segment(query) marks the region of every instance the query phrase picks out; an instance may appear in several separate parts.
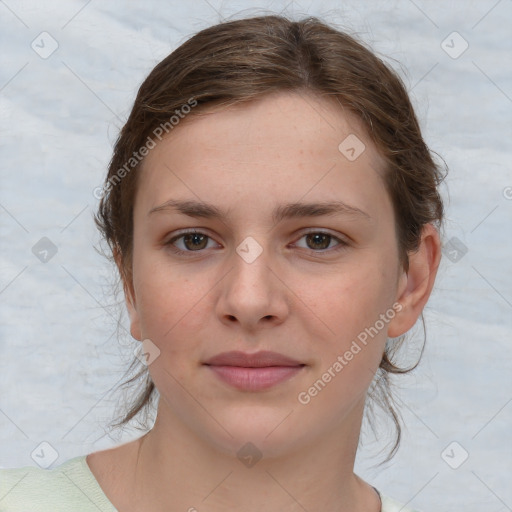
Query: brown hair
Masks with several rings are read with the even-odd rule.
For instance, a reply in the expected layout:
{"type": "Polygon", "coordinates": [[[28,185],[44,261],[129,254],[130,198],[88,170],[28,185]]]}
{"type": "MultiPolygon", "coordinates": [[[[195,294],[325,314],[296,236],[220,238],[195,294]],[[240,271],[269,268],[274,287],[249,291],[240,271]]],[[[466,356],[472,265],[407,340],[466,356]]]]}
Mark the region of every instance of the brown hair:
{"type": "MultiPolygon", "coordinates": [[[[185,111],[183,106],[194,102],[194,107],[188,115],[193,116],[215,105],[226,106],[257,99],[275,91],[308,92],[334,99],[362,120],[368,133],[387,163],[385,178],[387,190],[393,202],[401,265],[408,270],[408,254],[418,248],[422,227],[429,222],[441,228],[443,216],[443,204],[437,189],[443,177],[422,137],[419,125],[405,87],[398,75],[370,50],[350,36],[327,25],[314,16],[294,22],[281,16],[269,15],[224,22],[200,31],[175,50],[155,67],[140,87],[131,113],[116,142],[95,221],[116,259],[124,286],[131,282],[131,262],[133,238],[133,211],[140,160],[133,157],[165,128],[168,133],[172,127],[171,117],[185,111]]],[[[403,337],[388,341],[369,397],[390,414],[396,428],[395,443],[385,462],[393,457],[400,444],[401,428],[390,387],[389,374],[407,373],[418,365],[424,350],[424,342],[418,360],[411,368],[401,368],[395,364],[395,355],[404,341],[403,337]]],[[[121,420],[113,426],[123,426],[142,411],[147,414],[157,392],[146,368],[142,367],[125,385],[141,380],[143,388],[121,420]]],[[[129,371],[141,364],[135,358],[129,371]]]]}

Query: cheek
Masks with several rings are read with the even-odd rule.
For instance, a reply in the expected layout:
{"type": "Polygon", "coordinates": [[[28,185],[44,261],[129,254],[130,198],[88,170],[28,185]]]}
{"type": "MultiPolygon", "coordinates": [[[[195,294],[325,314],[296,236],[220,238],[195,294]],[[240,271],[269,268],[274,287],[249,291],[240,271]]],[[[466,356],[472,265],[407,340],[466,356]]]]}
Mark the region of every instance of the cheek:
{"type": "Polygon", "coordinates": [[[394,310],[389,314],[393,301],[392,288],[392,274],[384,272],[386,268],[368,264],[355,267],[345,274],[339,274],[337,279],[325,284],[323,297],[317,292],[310,292],[307,300],[311,301],[316,313],[330,329],[323,328],[324,336],[316,340],[318,363],[313,369],[306,388],[302,389],[298,401],[306,406],[313,416],[324,414],[329,410],[333,424],[343,418],[342,411],[349,411],[353,405],[364,396],[380,363],[387,338],[387,328],[394,314],[394,310]]]}
{"type": "Polygon", "coordinates": [[[152,340],[159,348],[167,353],[176,355],[181,351],[193,349],[196,337],[192,334],[201,332],[201,326],[204,322],[205,308],[208,303],[208,294],[215,282],[210,284],[204,275],[196,280],[180,271],[179,267],[172,272],[165,263],[150,264],[150,259],[146,258],[137,268],[137,273],[134,280],[136,289],[137,305],[142,333],[144,337],[152,340]]]}
{"type": "Polygon", "coordinates": [[[329,329],[321,327],[322,336],[317,338],[319,363],[315,369],[310,380],[311,385],[319,384],[311,390],[320,398],[314,402],[321,407],[336,404],[336,410],[363,395],[366,391],[380,363],[387,338],[387,329],[395,313],[391,308],[394,300],[394,273],[387,268],[388,262],[374,256],[362,258],[358,265],[351,265],[349,270],[325,280],[322,294],[321,289],[310,286],[314,280],[305,282],[301,292],[316,314],[329,329]]]}
{"type": "Polygon", "coordinates": [[[394,296],[394,274],[386,268],[386,264],[371,255],[370,257],[361,257],[359,263],[338,270],[322,277],[318,276],[308,278],[303,275],[297,281],[301,286],[293,289],[301,300],[318,319],[322,321],[325,327],[324,334],[330,333],[331,337],[340,340],[347,340],[356,336],[362,330],[374,324],[380,314],[385,312],[392,305],[394,296]]]}

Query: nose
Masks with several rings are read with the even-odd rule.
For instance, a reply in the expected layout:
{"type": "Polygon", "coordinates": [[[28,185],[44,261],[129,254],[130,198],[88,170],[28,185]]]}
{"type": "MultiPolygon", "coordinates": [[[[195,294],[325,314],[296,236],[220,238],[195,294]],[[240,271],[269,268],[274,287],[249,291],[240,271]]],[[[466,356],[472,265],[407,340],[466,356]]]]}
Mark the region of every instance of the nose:
{"type": "Polygon", "coordinates": [[[289,292],[287,287],[279,276],[278,263],[269,248],[265,247],[249,237],[248,241],[239,245],[233,253],[229,263],[231,269],[221,282],[221,291],[217,305],[217,313],[222,322],[231,325],[238,322],[240,330],[253,331],[267,327],[279,325],[285,320],[289,310],[289,292]]]}

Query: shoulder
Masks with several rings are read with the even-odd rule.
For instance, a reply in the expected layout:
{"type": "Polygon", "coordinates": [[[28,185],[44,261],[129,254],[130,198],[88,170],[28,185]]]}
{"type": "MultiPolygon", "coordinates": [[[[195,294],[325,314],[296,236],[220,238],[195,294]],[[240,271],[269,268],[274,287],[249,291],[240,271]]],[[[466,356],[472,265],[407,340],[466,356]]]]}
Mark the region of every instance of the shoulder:
{"type": "Polygon", "coordinates": [[[115,512],[115,509],[103,493],[101,488],[88,467],[85,456],[80,456],[72,459],[52,469],[42,469],[30,466],[12,469],[0,469],[0,512],[25,512],[29,510],[33,512],[54,512],[58,510],[70,510],[74,509],[86,512],[90,511],[115,512]]]}
{"type": "Polygon", "coordinates": [[[417,510],[407,507],[403,504],[388,496],[386,496],[380,493],[382,504],[382,508],[381,512],[421,512],[417,510]]]}

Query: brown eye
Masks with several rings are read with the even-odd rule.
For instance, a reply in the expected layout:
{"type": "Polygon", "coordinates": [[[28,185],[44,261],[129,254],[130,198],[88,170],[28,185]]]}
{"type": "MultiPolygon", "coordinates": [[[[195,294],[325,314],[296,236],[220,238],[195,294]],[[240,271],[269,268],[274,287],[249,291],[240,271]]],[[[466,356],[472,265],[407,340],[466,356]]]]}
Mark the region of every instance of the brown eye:
{"type": "Polygon", "coordinates": [[[300,240],[305,239],[305,245],[298,246],[314,252],[332,252],[343,249],[349,244],[343,240],[327,232],[317,231],[312,231],[303,235],[300,240]],[[333,241],[335,241],[336,245],[331,245],[333,241]]]}
{"type": "Polygon", "coordinates": [[[207,235],[201,232],[192,231],[194,232],[186,232],[174,237],[168,241],[165,245],[170,247],[175,252],[179,254],[184,253],[199,252],[208,247],[208,242],[213,240],[207,235]]]}
{"type": "Polygon", "coordinates": [[[309,248],[316,250],[321,250],[326,249],[329,247],[332,236],[324,233],[314,233],[306,235],[307,244],[309,248]]]}
{"type": "Polygon", "coordinates": [[[190,233],[192,234],[187,234],[183,236],[183,241],[186,248],[191,250],[204,249],[208,245],[204,242],[209,238],[206,235],[198,233],[190,233]]]}

